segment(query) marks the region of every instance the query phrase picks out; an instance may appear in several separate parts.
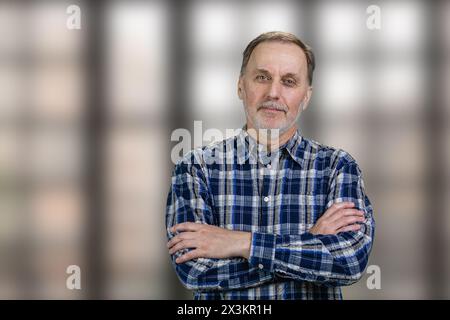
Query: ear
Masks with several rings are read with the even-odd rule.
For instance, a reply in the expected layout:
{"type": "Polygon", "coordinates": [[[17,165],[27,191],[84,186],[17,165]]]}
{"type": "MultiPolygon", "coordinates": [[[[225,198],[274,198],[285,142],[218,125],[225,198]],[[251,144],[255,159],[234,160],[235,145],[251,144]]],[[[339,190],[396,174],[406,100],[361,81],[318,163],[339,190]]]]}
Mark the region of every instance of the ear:
{"type": "Polygon", "coordinates": [[[238,82],[237,86],[237,90],[238,96],[240,100],[243,100],[243,80],[242,76],[240,76],[238,82]]]}
{"type": "Polygon", "coordinates": [[[305,97],[302,102],[301,104],[303,112],[308,107],[312,94],[312,86],[309,86],[305,95],[305,97]]]}

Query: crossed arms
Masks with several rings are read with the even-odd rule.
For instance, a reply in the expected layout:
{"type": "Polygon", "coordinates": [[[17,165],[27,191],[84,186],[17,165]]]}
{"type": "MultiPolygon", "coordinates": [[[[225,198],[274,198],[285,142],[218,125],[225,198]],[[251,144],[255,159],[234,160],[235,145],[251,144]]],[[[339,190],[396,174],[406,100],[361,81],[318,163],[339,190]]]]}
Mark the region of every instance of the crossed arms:
{"type": "Polygon", "coordinates": [[[297,281],[309,281],[329,286],[349,285],[359,280],[366,266],[372,245],[374,226],[371,203],[365,193],[360,171],[356,162],[345,162],[337,171],[331,182],[327,200],[328,208],[309,231],[302,234],[280,234],[253,232],[234,231],[214,226],[211,199],[203,172],[199,165],[182,163],[176,165],[172,178],[172,183],[167,202],[166,223],[169,250],[177,275],[186,288],[196,290],[220,290],[241,289],[255,286],[271,281],[276,277],[288,278],[297,281]]]}

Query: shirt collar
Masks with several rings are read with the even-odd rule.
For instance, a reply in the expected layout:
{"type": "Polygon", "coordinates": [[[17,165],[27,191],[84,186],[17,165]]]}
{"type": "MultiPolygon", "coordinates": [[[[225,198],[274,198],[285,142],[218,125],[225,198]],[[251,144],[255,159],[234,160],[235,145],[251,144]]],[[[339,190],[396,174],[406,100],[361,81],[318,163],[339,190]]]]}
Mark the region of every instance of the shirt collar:
{"type": "MultiPolygon", "coordinates": [[[[246,129],[245,125],[240,131],[237,137],[237,153],[238,163],[242,164],[246,162],[249,158],[253,161],[256,161],[255,157],[257,153],[255,152],[258,145],[256,141],[253,137],[249,135],[246,129]]],[[[301,166],[303,165],[305,153],[306,144],[306,140],[301,136],[298,129],[291,138],[282,146],[280,148],[282,152],[286,151],[289,156],[301,166]]]]}

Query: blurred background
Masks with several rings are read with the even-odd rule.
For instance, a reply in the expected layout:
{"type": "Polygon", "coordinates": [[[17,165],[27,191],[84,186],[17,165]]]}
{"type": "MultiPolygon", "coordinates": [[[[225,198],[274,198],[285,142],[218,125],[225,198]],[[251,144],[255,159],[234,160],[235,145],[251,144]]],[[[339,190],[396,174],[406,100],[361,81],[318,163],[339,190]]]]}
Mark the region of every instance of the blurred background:
{"type": "Polygon", "coordinates": [[[0,298],[88,299],[92,298],[149,299],[192,298],[191,294],[180,285],[168,258],[164,226],[165,206],[173,164],[170,158],[171,149],[179,141],[171,141],[171,133],[179,127],[192,131],[195,119],[203,121],[203,129],[240,128],[244,123],[244,113],[236,92],[242,52],[249,41],[263,32],[277,30],[292,32],[314,48],[317,61],[311,105],[300,119],[301,134],[325,144],[345,149],[355,157],[363,171],[367,192],[373,204],[377,226],[375,242],[369,263],[381,268],[381,290],[369,290],[366,285],[367,273],[358,284],[343,289],[345,299],[391,299],[450,298],[450,61],[450,3],[446,1],[236,1],[167,0],[163,1],[33,1],[0,1],[0,298]],[[81,268],[82,290],[68,290],[66,267],[77,264],[81,268]],[[381,10],[381,30],[369,30],[366,26],[368,5],[378,5],[381,10]],[[68,5],[81,7],[81,30],[69,30],[66,26],[68,5]]]}

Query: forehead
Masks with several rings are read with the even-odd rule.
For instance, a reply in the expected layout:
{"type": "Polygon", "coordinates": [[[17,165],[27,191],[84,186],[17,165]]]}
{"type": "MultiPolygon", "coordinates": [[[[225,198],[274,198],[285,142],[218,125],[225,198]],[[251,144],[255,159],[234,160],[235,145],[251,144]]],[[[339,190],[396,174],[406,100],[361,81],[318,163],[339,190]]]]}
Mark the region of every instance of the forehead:
{"type": "Polygon", "coordinates": [[[297,45],[289,42],[267,41],[268,42],[263,42],[257,45],[253,51],[248,62],[248,68],[253,71],[257,69],[265,69],[272,72],[293,73],[306,73],[307,67],[307,63],[305,54],[301,48],[297,45]]]}

